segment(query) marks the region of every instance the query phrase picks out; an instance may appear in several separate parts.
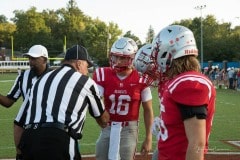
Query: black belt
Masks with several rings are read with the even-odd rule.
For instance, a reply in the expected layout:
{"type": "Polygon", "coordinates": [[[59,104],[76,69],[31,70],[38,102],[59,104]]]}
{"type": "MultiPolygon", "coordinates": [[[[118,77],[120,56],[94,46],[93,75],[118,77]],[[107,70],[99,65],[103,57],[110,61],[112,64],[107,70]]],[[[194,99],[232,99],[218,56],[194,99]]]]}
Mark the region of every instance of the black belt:
{"type": "Polygon", "coordinates": [[[81,133],[77,133],[74,129],[70,128],[66,125],[61,123],[51,122],[48,122],[44,123],[37,123],[29,124],[24,126],[24,129],[28,130],[29,129],[33,129],[33,130],[41,128],[55,128],[59,129],[68,133],[69,135],[70,136],[75,139],[80,139],[82,138],[82,134],[81,133]]]}
{"type": "Polygon", "coordinates": [[[32,129],[47,128],[56,128],[62,130],[66,132],[68,132],[68,127],[65,125],[61,123],[47,122],[45,123],[36,123],[25,125],[24,129],[32,129]]]}

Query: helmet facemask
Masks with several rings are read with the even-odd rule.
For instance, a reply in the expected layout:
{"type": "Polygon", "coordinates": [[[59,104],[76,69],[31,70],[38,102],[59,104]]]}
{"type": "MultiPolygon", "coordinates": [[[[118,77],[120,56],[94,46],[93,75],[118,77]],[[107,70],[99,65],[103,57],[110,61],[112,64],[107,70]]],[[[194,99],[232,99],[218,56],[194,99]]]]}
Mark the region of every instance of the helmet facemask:
{"type": "Polygon", "coordinates": [[[133,67],[133,60],[138,48],[136,43],[135,42],[135,41],[130,38],[124,37],[123,37],[114,42],[114,43],[111,48],[110,55],[109,59],[111,68],[115,71],[117,72],[121,72],[133,67]]]}
{"type": "Polygon", "coordinates": [[[154,86],[156,85],[155,81],[158,79],[158,75],[159,75],[156,71],[155,66],[152,59],[151,58],[151,44],[147,44],[143,46],[142,46],[138,51],[134,59],[134,66],[139,73],[140,71],[141,76],[146,80],[146,84],[150,86],[154,86]]]}
{"type": "Polygon", "coordinates": [[[133,63],[134,55],[128,56],[121,55],[114,53],[110,53],[110,65],[112,69],[116,72],[122,72],[128,69],[133,67],[133,63]]]}

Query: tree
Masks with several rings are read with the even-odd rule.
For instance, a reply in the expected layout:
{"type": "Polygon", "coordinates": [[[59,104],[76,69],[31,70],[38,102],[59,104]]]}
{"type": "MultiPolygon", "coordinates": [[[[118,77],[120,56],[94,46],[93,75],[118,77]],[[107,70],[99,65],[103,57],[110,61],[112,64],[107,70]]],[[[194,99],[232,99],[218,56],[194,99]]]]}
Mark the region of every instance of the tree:
{"type": "Polygon", "coordinates": [[[1,23],[0,24],[0,47],[4,47],[2,46],[9,48],[11,47],[11,39],[10,39],[13,34],[16,30],[16,25],[11,23],[5,22],[1,23]]]}
{"type": "Polygon", "coordinates": [[[154,30],[150,24],[150,27],[149,27],[146,39],[146,43],[151,43],[155,36],[155,34],[154,30]]]}
{"type": "Polygon", "coordinates": [[[122,36],[125,37],[132,38],[138,45],[142,45],[142,43],[139,38],[135,35],[130,32],[132,31],[128,31],[122,36]]]}
{"type": "Polygon", "coordinates": [[[63,42],[65,34],[62,32],[63,28],[62,30],[60,23],[61,25],[61,18],[56,11],[52,10],[43,10],[42,14],[46,25],[47,26],[50,28],[51,32],[51,39],[48,43],[48,49],[52,55],[53,56],[55,57],[56,56],[60,53],[63,52],[63,42]]]}
{"type": "Polygon", "coordinates": [[[7,23],[7,19],[5,15],[0,15],[0,23],[7,23]]]}
{"type": "Polygon", "coordinates": [[[51,29],[47,26],[46,26],[44,18],[42,14],[37,12],[35,7],[31,7],[30,9],[25,12],[20,10],[16,10],[14,11],[15,17],[13,20],[17,27],[16,32],[14,35],[15,39],[15,47],[20,50],[24,51],[28,50],[28,48],[35,44],[41,44],[47,46],[48,43],[51,38],[51,29]]]}
{"type": "MultiPolygon", "coordinates": [[[[227,61],[237,60],[236,56],[237,57],[239,57],[239,48],[237,47],[240,41],[240,39],[237,39],[237,32],[234,33],[232,29],[231,28],[231,23],[219,23],[213,15],[207,15],[206,18],[202,18],[203,28],[203,46],[204,60],[205,62],[212,61],[218,61],[229,60],[227,61]]],[[[180,22],[174,22],[174,24],[177,24],[185,26],[192,30],[195,36],[196,41],[198,48],[200,48],[201,42],[201,19],[200,17],[198,18],[181,20],[180,22]]]]}
{"type": "MultiPolygon", "coordinates": [[[[79,9],[75,0],[69,0],[65,8],[61,8],[56,10],[50,10],[46,9],[41,12],[37,12],[35,7],[32,7],[26,11],[20,10],[14,10],[15,17],[11,19],[14,23],[9,23],[4,15],[0,15],[0,44],[8,48],[12,47],[11,46],[10,36],[14,35],[14,44],[15,50],[19,50],[23,52],[27,51],[29,47],[35,44],[40,43],[44,45],[48,48],[50,57],[54,57],[63,52],[64,36],[67,39],[66,48],[68,48],[75,44],[80,44],[86,47],[89,53],[96,63],[101,66],[108,66],[108,57],[109,51],[113,43],[122,35],[125,37],[129,37],[136,41],[139,48],[143,45],[139,38],[129,30],[123,35],[121,30],[116,23],[112,22],[107,24],[98,18],[94,19],[86,15],[79,9]]],[[[236,60],[236,61],[240,59],[240,25],[233,28],[231,27],[231,23],[219,23],[213,15],[208,15],[202,19],[203,29],[203,42],[204,60],[205,62],[210,60],[217,61],[221,61],[225,60],[229,61],[236,60]]],[[[177,20],[171,24],[177,24],[185,26],[192,30],[194,34],[198,48],[201,48],[201,17],[197,17],[192,19],[184,19],[178,22],[177,20]]],[[[147,34],[146,43],[151,43],[155,35],[154,30],[150,24],[147,34]]]]}
{"type": "Polygon", "coordinates": [[[112,44],[122,32],[119,30],[117,25],[113,23],[109,23],[109,25],[108,25],[102,21],[97,18],[97,19],[92,20],[92,22],[88,23],[82,36],[82,37],[84,40],[84,44],[86,44],[86,48],[88,48],[89,53],[93,58],[94,62],[101,66],[107,66],[109,65],[108,60],[108,56],[110,47],[112,44]]]}

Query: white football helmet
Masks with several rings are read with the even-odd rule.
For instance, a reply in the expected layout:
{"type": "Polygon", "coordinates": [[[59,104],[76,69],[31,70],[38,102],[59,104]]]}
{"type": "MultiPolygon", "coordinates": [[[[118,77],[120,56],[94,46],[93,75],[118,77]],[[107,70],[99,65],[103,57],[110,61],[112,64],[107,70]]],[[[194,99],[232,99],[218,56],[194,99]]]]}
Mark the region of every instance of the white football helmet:
{"type": "Polygon", "coordinates": [[[146,44],[140,48],[135,56],[134,61],[134,66],[137,71],[141,73],[141,75],[145,77],[147,85],[153,86],[156,84],[152,83],[159,77],[157,77],[156,68],[154,64],[152,59],[151,58],[152,44],[146,44]]]}
{"type": "Polygon", "coordinates": [[[171,25],[162,29],[157,35],[154,39],[152,43],[152,56],[153,60],[156,64],[158,66],[158,70],[162,73],[164,73],[171,67],[171,63],[173,59],[176,59],[183,56],[193,55],[198,56],[198,51],[195,40],[194,36],[191,30],[183,26],[177,25],[171,25]]]}
{"type": "Polygon", "coordinates": [[[151,55],[151,46],[153,45],[149,44],[146,44],[140,48],[136,54],[135,58],[134,59],[134,67],[140,72],[144,74],[149,68],[149,64],[150,66],[152,62],[151,55]]]}
{"type": "Polygon", "coordinates": [[[136,51],[137,53],[138,48],[136,43],[133,39],[125,37],[123,37],[114,42],[114,43],[111,48],[109,59],[110,63],[110,66],[117,72],[121,72],[127,69],[127,68],[131,68],[133,65],[133,61],[136,51]],[[128,62],[127,62],[124,64],[118,64],[117,59],[117,57],[122,57],[129,58],[128,62]]]}

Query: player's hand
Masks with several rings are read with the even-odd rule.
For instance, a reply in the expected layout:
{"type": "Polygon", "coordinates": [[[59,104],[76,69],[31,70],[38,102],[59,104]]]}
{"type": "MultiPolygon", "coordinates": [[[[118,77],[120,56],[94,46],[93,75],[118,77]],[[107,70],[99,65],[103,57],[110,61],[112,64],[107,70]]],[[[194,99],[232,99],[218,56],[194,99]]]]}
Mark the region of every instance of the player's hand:
{"type": "Polygon", "coordinates": [[[148,155],[152,148],[152,140],[148,140],[146,138],[142,144],[141,149],[141,154],[146,156],[147,155],[148,155]]]}

